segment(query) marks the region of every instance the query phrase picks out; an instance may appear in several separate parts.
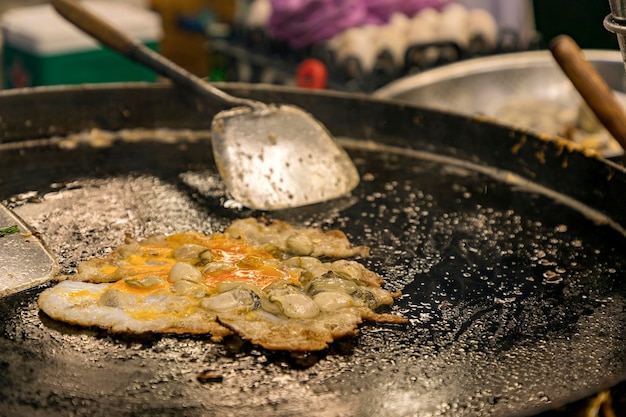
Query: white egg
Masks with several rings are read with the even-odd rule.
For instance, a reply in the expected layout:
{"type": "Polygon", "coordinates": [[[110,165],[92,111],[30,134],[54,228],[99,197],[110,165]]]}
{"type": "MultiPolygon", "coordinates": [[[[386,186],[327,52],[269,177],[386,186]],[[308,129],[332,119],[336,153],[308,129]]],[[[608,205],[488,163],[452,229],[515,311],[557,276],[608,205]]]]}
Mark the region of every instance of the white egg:
{"type": "Polygon", "coordinates": [[[407,37],[405,31],[395,26],[387,25],[380,27],[375,38],[377,54],[387,50],[392,56],[394,66],[399,67],[404,64],[404,58],[407,46],[407,37]]]}
{"type": "Polygon", "coordinates": [[[457,20],[462,20],[467,19],[468,12],[468,8],[464,5],[459,3],[450,3],[443,8],[441,12],[441,19],[445,19],[453,17],[457,20]]]}
{"type": "Polygon", "coordinates": [[[394,12],[391,16],[387,25],[385,26],[391,26],[401,31],[406,31],[410,24],[411,19],[403,13],[398,12],[394,12]]]}
{"type": "MultiPolygon", "coordinates": [[[[417,14],[412,18],[406,34],[407,42],[407,47],[430,44],[434,43],[438,41],[438,26],[440,18],[440,13],[434,9],[429,9],[424,10],[417,14]]],[[[420,59],[426,62],[435,62],[439,57],[439,50],[434,47],[423,50],[423,57],[420,59]]]]}
{"type": "Polygon", "coordinates": [[[438,23],[441,15],[439,11],[433,8],[429,7],[421,10],[413,16],[411,20],[416,21],[414,20],[419,20],[431,26],[431,27],[435,27],[438,23]]]}
{"type": "Polygon", "coordinates": [[[439,41],[451,41],[457,43],[461,48],[465,48],[469,46],[470,37],[468,29],[468,21],[469,13],[467,8],[460,4],[454,3],[445,7],[442,11],[437,33],[439,41]]]}
{"type": "Polygon", "coordinates": [[[484,41],[486,47],[492,49],[497,46],[499,31],[498,25],[493,15],[486,10],[477,8],[469,11],[468,16],[468,29],[470,37],[471,38],[478,36],[484,41]]]}
{"type": "Polygon", "coordinates": [[[413,19],[412,19],[407,31],[406,37],[409,45],[433,43],[437,40],[437,32],[436,25],[428,19],[423,19],[418,17],[413,19]]]}
{"type": "Polygon", "coordinates": [[[360,63],[362,71],[366,73],[372,71],[376,58],[376,49],[371,35],[375,31],[375,27],[371,25],[356,27],[348,29],[344,32],[337,54],[337,59],[340,64],[345,64],[350,57],[360,63]]]}
{"type": "Polygon", "coordinates": [[[268,23],[272,13],[272,8],[270,0],[254,0],[250,5],[248,9],[247,14],[245,18],[245,26],[252,28],[264,28],[268,26],[268,23]]]}

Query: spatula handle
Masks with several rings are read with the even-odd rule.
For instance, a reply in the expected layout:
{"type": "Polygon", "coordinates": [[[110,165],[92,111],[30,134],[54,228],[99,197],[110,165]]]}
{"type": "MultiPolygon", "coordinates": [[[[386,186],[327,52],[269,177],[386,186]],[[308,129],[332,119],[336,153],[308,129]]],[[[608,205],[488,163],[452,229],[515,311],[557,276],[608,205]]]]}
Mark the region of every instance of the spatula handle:
{"type": "Polygon", "coordinates": [[[87,10],[84,6],[77,1],[59,0],[55,0],[51,3],[58,13],[77,27],[101,42],[110,48],[124,54],[137,42],[87,10]]]}
{"type": "Polygon", "coordinates": [[[616,98],[611,89],[590,62],[584,56],[583,52],[572,38],[566,35],[562,35],[555,38],[550,45],[550,50],[556,61],[588,105],[603,125],[619,143],[626,152],[626,113],[621,104],[616,98]]]}
{"type": "Polygon", "coordinates": [[[237,105],[259,108],[263,104],[250,100],[234,97],[214,87],[188,71],[148,48],[141,42],[128,36],[87,9],[78,0],[52,0],[52,4],[58,13],[74,25],[106,46],[170,79],[176,83],[201,95],[216,98],[232,106],[237,105]]]}

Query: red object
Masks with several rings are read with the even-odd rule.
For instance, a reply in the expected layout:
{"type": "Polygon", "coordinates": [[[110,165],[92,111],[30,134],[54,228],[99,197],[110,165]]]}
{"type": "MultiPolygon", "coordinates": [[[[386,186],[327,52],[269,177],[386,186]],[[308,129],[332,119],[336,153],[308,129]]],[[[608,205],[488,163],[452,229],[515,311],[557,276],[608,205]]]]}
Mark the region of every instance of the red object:
{"type": "Polygon", "coordinates": [[[296,73],[296,83],[298,87],[314,89],[326,89],[328,78],[328,72],[326,66],[319,60],[310,58],[302,61],[298,66],[296,73]]]}

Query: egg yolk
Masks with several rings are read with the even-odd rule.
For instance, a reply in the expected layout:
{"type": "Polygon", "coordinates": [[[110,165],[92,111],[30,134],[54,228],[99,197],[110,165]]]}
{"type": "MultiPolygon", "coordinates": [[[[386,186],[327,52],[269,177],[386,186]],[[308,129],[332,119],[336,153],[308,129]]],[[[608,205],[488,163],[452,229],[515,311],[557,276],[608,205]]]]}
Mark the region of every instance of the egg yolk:
{"type": "MultiPolygon", "coordinates": [[[[185,244],[191,244],[200,245],[212,251],[214,257],[211,261],[220,263],[220,269],[203,273],[204,284],[212,288],[223,282],[234,281],[246,282],[262,289],[275,282],[286,281],[297,283],[298,278],[297,274],[282,267],[270,253],[260,248],[251,246],[245,241],[218,234],[209,236],[193,232],[170,235],[161,242],[141,245],[137,252],[131,253],[120,262],[119,273],[125,278],[140,279],[151,276],[157,276],[164,279],[162,284],[147,286],[132,286],[121,280],[114,284],[115,288],[128,293],[146,294],[168,288],[170,284],[168,280],[170,271],[176,262],[180,261],[173,257],[175,249],[185,244]]],[[[102,268],[103,273],[105,268],[110,274],[113,267],[109,265],[102,268]]]]}

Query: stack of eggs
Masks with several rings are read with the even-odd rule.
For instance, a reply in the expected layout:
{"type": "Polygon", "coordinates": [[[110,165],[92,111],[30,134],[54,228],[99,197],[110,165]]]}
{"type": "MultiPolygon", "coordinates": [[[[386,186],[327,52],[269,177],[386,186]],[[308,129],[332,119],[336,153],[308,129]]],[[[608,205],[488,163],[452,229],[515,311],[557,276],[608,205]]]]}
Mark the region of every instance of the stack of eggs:
{"type": "MultiPolygon", "coordinates": [[[[471,42],[480,38],[483,50],[488,51],[495,49],[497,45],[499,34],[498,26],[493,16],[487,11],[483,9],[469,9],[461,4],[453,3],[439,11],[430,8],[424,9],[411,17],[405,15],[401,13],[394,13],[388,23],[384,25],[367,25],[350,28],[338,34],[328,41],[327,45],[335,54],[337,63],[341,64],[350,58],[355,58],[359,61],[363,72],[370,72],[374,67],[377,59],[381,52],[387,51],[393,61],[393,65],[398,68],[403,67],[407,49],[414,45],[425,45],[449,42],[456,44],[462,50],[469,48],[471,42]]],[[[436,54],[436,50],[432,49],[429,53],[436,54]]]]}
{"type": "MultiPolygon", "coordinates": [[[[493,16],[486,10],[478,8],[470,9],[462,4],[446,0],[432,0],[421,2],[426,6],[420,7],[414,15],[408,15],[406,11],[391,11],[386,22],[363,23],[366,19],[351,27],[346,23],[354,16],[345,14],[351,11],[344,7],[338,9],[333,13],[327,9],[332,7],[322,1],[326,5],[325,14],[318,10],[318,15],[308,15],[305,10],[298,10],[294,4],[311,4],[316,2],[291,2],[289,8],[282,4],[283,9],[273,11],[274,2],[280,0],[256,0],[251,3],[243,23],[245,28],[269,30],[270,34],[296,48],[311,42],[330,51],[334,57],[334,64],[340,67],[347,67],[349,62],[358,62],[360,74],[371,74],[384,51],[394,71],[404,68],[407,51],[414,46],[440,45],[446,43],[455,45],[461,51],[467,50],[473,45],[480,44],[480,52],[487,53],[493,52],[499,40],[499,28],[493,16]],[[335,34],[331,37],[324,37],[321,32],[335,34]],[[324,15],[329,19],[324,22],[324,15]],[[427,5],[438,5],[433,7],[427,5]]],[[[425,52],[429,61],[434,62],[442,52],[436,48],[427,48],[425,52]]]]}

